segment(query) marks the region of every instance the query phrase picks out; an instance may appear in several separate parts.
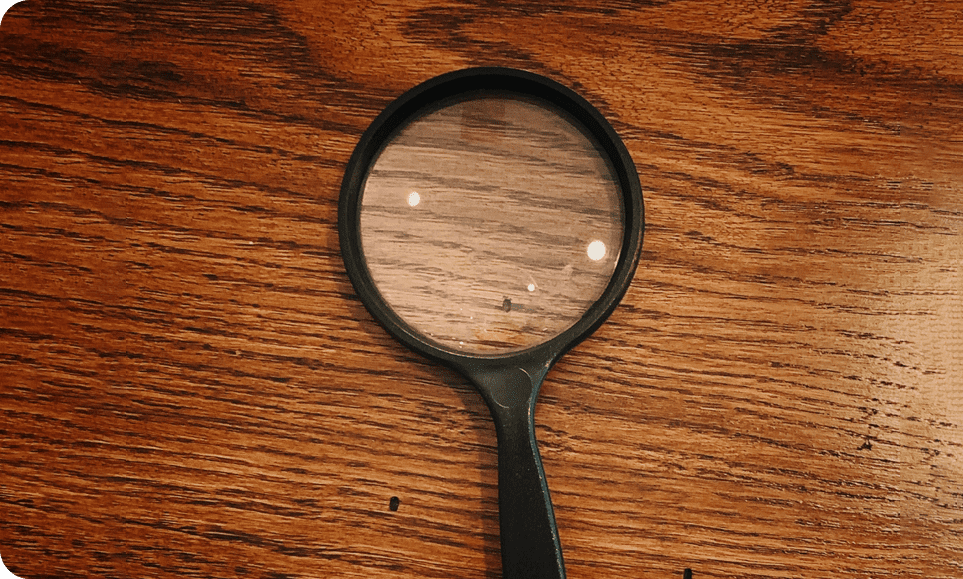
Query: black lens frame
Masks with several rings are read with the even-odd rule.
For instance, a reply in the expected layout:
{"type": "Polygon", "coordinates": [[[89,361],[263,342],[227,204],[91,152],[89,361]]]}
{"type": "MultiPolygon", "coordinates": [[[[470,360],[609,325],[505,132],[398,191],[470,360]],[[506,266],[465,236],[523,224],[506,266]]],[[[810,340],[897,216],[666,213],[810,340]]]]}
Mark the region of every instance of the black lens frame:
{"type": "Polygon", "coordinates": [[[595,331],[612,313],[631,284],[641,252],[644,227],[644,210],[641,185],[631,156],[613,128],[596,108],[572,90],[550,79],[530,72],[500,67],[468,68],[441,75],[412,88],[389,105],[372,123],[362,136],[347,165],[340,192],[338,225],[341,251],[348,275],[359,297],[372,316],[393,336],[414,351],[463,371],[511,366],[524,367],[551,367],[561,356],[595,331]],[[361,247],[360,217],[363,189],[370,169],[380,152],[397,130],[439,103],[479,91],[494,91],[545,101],[572,115],[595,139],[611,162],[622,198],[624,218],[624,237],[616,268],[604,292],[575,324],[549,340],[521,351],[493,354],[468,354],[451,350],[421,335],[402,320],[383,299],[370,274],[361,247]]]}

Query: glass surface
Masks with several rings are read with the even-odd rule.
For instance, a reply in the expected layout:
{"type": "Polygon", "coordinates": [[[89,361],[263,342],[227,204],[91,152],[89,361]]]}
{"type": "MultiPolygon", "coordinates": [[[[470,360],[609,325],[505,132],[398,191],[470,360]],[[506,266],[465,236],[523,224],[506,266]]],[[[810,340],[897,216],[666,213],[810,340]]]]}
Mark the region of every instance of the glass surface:
{"type": "Polygon", "coordinates": [[[617,265],[624,231],[621,197],[611,165],[590,134],[570,116],[541,101],[493,95],[482,95],[434,109],[399,129],[373,163],[362,192],[360,223],[362,250],[370,275],[387,305],[417,333],[447,350],[476,355],[514,353],[547,341],[574,325],[603,293],[617,265]]]}

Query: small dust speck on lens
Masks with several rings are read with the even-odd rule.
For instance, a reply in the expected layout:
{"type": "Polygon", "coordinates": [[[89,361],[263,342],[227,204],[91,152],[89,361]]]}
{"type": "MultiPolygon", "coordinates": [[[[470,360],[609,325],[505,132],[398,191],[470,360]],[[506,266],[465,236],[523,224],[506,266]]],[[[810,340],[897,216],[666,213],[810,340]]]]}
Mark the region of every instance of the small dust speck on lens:
{"type": "Polygon", "coordinates": [[[394,512],[398,510],[400,504],[400,500],[398,497],[394,496],[390,498],[389,505],[389,509],[394,512]]]}

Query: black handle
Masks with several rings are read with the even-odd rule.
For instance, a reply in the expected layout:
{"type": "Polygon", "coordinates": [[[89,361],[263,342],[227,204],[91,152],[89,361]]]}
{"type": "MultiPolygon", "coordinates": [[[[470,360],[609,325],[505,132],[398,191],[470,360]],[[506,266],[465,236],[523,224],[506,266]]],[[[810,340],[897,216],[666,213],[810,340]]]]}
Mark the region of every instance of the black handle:
{"type": "Polygon", "coordinates": [[[563,558],[551,500],[535,437],[534,424],[534,408],[538,388],[531,376],[521,368],[507,368],[500,371],[473,377],[486,399],[496,426],[499,455],[499,506],[503,579],[565,579],[563,558]]]}

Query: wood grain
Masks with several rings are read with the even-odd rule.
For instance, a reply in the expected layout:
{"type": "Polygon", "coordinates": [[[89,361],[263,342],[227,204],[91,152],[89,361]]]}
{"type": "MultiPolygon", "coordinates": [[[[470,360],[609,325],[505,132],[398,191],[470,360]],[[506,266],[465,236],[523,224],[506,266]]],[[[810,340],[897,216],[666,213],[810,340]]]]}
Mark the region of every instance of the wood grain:
{"type": "Polygon", "coordinates": [[[467,66],[512,66],[544,74],[579,92],[610,119],[636,161],[645,193],[647,226],[642,264],[622,304],[600,330],[563,359],[544,384],[535,421],[570,577],[756,577],[960,577],[963,573],[963,178],[963,19],[955,2],[693,2],[337,3],[240,0],[123,2],[26,0],[3,16],[0,44],[0,547],[4,564],[20,577],[499,577],[495,437],[484,404],[461,378],[406,351],[379,328],[354,296],[338,254],[336,207],[342,171],[361,132],[394,97],[430,77],[467,66]]]}

